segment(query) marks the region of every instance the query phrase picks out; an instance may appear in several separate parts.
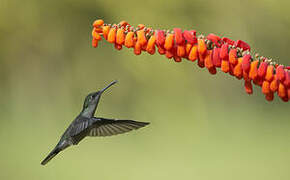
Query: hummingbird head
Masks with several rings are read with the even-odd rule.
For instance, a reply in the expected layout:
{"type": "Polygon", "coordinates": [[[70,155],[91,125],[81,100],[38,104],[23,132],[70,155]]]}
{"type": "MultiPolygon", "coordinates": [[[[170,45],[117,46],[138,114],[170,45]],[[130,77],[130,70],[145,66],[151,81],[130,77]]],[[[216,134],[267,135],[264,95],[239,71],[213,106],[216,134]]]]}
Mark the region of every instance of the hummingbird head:
{"type": "Polygon", "coordinates": [[[103,92],[116,83],[117,83],[117,80],[116,80],[112,82],[107,86],[101,90],[96,92],[93,92],[88,95],[87,96],[85,99],[83,107],[82,115],[86,116],[91,117],[94,115],[95,111],[101,96],[103,92]]]}

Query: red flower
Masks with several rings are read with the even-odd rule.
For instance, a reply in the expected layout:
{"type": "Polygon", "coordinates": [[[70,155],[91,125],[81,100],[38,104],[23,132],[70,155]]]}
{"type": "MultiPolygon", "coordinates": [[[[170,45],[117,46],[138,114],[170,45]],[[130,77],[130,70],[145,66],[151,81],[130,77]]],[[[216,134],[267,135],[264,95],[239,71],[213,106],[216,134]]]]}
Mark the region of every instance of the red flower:
{"type": "Polygon", "coordinates": [[[174,33],[175,41],[177,44],[178,45],[183,45],[184,43],[184,41],[182,31],[180,28],[174,28],[173,31],[174,29],[174,33]]]}
{"type": "Polygon", "coordinates": [[[258,69],[258,75],[262,80],[265,76],[267,71],[268,65],[266,62],[261,62],[261,63],[258,69]]]}
{"type": "Polygon", "coordinates": [[[276,69],[277,75],[279,80],[282,82],[285,80],[285,75],[284,66],[283,65],[279,65],[276,69]]]}
{"type": "Polygon", "coordinates": [[[220,48],[214,47],[212,55],[213,63],[215,67],[221,67],[221,60],[219,55],[220,53],[220,48]]]}
{"type": "Polygon", "coordinates": [[[173,32],[168,30],[156,30],[149,28],[142,24],[140,24],[135,28],[125,21],[122,21],[117,24],[105,24],[103,20],[97,20],[93,22],[92,39],[92,46],[97,47],[99,41],[103,38],[114,45],[117,50],[121,50],[123,45],[128,48],[134,48],[134,53],[139,56],[143,51],[152,55],[155,54],[156,46],[160,55],[165,55],[169,60],[173,58],[175,62],[181,62],[183,57],[191,61],[197,61],[197,65],[202,68],[206,67],[211,74],[217,74],[217,68],[221,68],[222,71],[236,77],[238,79],[245,79],[245,89],[248,94],[252,94],[253,92],[252,82],[257,85],[262,87],[262,91],[267,101],[272,101],[274,97],[274,93],[277,91],[278,95],[283,101],[287,102],[290,97],[290,66],[279,65],[264,57],[255,56],[255,61],[250,53],[251,47],[245,42],[241,40],[234,41],[226,37],[220,37],[212,33],[207,35],[206,38],[202,35],[197,36],[195,30],[183,30],[179,28],[174,28],[173,32]]]}
{"type": "Polygon", "coordinates": [[[245,86],[244,84],[246,93],[251,94],[253,93],[252,85],[251,81],[247,80],[245,80],[245,86]]]}
{"type": "Polygon", "coordinates": [[[191,44],[193,44],[197,43],[196,32],[197,31],[189,31],[185,30],[183,33],[183,36],[186,41],[191,44]]]}
{"type": "Polygon", "coordinates": [[[224,37],[223,36],[222,41],[230,45],[234,45],[235,43],[236,42],[226,37],[224,37]]]}
{"type": "Polygon", "coordinates": [[[213,42],[217,47],[221,47],[221,43],[220,42],[221,38],[218,36],[214,34],[210,33],[207,37],[207,39],[213,42]]]}
{"type": "Polygon", "coordinates": [[[243,49],[245,51],[249,50],[250,52],[251,49],[249,45],[245,42],[241,40],[237,40],[234,45],[237,47],[239,47],[243,49]]]}
{"type": "Polygon", "coordinates": [[[251,59],[251,55],[249,54],[245,54],[247,55],[243,56],[242,67],[244,72],[247,73],[248,73],[250,69],[251,59]]]}

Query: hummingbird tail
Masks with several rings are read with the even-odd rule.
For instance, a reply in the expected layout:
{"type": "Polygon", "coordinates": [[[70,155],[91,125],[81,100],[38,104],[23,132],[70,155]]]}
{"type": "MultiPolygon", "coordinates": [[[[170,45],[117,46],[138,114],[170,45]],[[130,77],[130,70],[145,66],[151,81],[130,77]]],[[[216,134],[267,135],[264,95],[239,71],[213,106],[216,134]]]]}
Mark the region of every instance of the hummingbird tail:
{"type": "Polygon", "coordinates": [[[41,165],[45,165],[46,164],[55,156],[61,151],[60,149],[56,147],[56,148],[53,149],[49,154],[41,163],[41,165]]]}

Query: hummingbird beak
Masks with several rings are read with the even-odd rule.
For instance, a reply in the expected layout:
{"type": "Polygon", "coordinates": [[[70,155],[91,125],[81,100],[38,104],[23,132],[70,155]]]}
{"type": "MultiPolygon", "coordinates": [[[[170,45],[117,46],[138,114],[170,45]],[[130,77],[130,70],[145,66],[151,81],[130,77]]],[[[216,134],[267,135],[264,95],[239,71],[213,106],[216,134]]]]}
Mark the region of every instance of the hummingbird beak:
{"type": "Polygon", "coordinates": [[[112,82],[107,86],[100,91],[99,90],[99,94],[101,94],[107,89],[118,82],[117,80],[116,80],[112,82]]]}
{"type": "Polygon", "coordinates": [[[93,93],[90,93],[87,97],[84,103],[82,114],[87,117],[92,117],[94,114],[98,105],[100,99],[103,92],[116,83],[118,82],[116,80],[112,82],[111,83],[101,90],[93,93]]]}

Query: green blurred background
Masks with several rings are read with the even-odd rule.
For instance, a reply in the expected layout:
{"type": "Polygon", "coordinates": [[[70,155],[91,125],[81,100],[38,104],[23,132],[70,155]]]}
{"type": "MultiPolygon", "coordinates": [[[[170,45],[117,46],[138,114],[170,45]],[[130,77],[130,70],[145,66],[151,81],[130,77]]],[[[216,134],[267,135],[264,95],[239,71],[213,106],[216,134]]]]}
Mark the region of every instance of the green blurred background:
{"type": "Polygon", "coordinates": [[[155,28],[170,29],[177,27],[185,29],[195,29],[199,32],[216,34],[246,41],[260,54],[276,59],[281,63],[289,65],[290,16],[289,11],[290,1],[282,0],[241,0],[237,1],[175,0],[159,1],[155,0],[137,1],[125,0],[121,1],[75,0],[28,0],[24,1],[10,0],[0,0],[0,99],[0,136],[1,140],[0,159],[0,179],[27,179],[31,180],[64,179],[146,180],[150,179],[245,180],[290,180],[290,132],[289,103],[285,103],[276,97],[274,101],[270,103],[265,100],[259,88],[255,88],[252,97],[244,93],[243,82],[220,72],[214,76],[190,62],[175,63],[157,54],[153,56],[144,53],[137,57],[127,48],[117,52],[111,44],[101,41],[97,49],[91,48],[91,24],[95,19],[102,18],[108,23],[117,23],[124,19],[134,25],[141,23],[155,28]],[[59,155],[46,166],[41,166],[40,162],[54,146],[65,129],[81,109],[84,98],[88,93],[103,87],[116,78],[120,82],[103,96],[96,115],[110,118],[131,119],[151,122],[150,126],[127,134],[105,138],[87,138],[77,146],[71,147],[59,155]]]}

